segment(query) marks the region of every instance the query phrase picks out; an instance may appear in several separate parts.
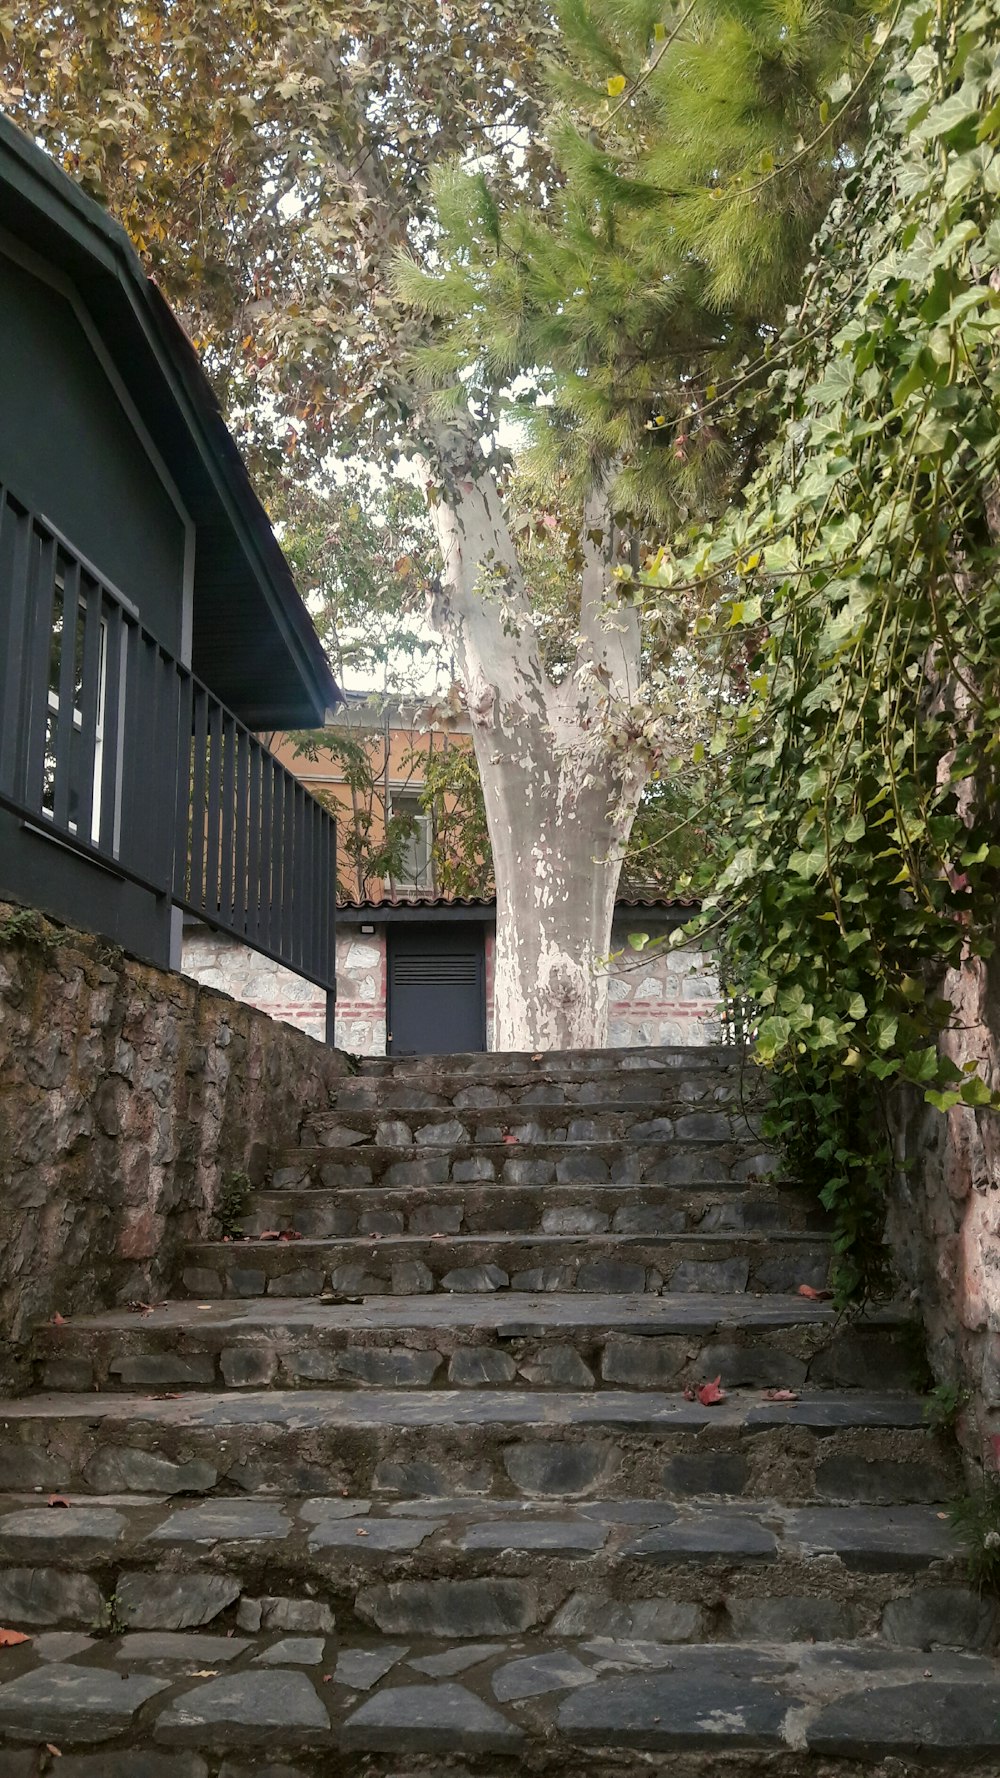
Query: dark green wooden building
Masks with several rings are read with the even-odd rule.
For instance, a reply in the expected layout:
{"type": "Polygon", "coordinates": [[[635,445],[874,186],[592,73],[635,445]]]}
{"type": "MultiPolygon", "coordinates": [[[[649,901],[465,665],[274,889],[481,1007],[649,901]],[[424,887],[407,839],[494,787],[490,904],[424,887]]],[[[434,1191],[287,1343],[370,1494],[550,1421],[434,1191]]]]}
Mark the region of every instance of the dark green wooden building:
{"type": "Polygon", "coordinates": [[[0,119],[0,894],[86,927],[163,966],[178,958],[180,912],[195,913],[330,988],[333,982],[333,825],[323,808],[280,768],[255,737],[258,730],[321,726],[341,697],[307,612],[191,344],[117,225],[16,128],[0,119]]]}

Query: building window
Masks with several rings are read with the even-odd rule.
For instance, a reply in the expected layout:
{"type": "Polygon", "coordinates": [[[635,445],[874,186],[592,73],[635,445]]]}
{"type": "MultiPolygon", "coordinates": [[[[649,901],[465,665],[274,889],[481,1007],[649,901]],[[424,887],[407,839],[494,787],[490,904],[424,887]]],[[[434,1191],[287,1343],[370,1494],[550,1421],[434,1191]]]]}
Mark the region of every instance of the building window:
{"type": "Polygon", "coordinates": [[[399,869],[391,880],[401,887],[428,890],[433,888],[431,844],[432,837],[431,818],[423,809],[416,793],[392,792],[390,803],[390,813],[392,817],[407,816],[415,825],[405,842],[399,869]]]}

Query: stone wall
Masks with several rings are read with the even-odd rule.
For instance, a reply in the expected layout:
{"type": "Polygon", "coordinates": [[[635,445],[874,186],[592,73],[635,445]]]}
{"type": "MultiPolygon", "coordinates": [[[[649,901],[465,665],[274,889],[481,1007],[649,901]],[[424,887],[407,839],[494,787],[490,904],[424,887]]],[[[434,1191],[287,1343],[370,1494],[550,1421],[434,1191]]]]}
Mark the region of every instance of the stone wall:
{"type": "Polygon", "coordinates": [[[360,935],[355,927],[338,933],[336,949],[337,970],[336,1041],[341,1048],[354,1055],[385,1055],[386,1048],[387,952],[385,930],[384,926],[376,928],[374,935],[360,935]]]}
{"type": "MultiPolygon", "coordinates": [[[[181,968],[186,976],[267,1014],[323,1043],[327,1024],[325,992],[301,976],[222,933],[213,931],[202,925],[184,926],[181,968]]],[[[338,976],[342,959],[338,951],[338,976]]]]}
{"type": "MultiPolygon", "coordinates": [[[[640,1047],[650,1045],[704,1045],[720,1041],[719,990],[711,960],[692,945],[669,950],[660,945],[638,954],[628,947],[627,935],[635,924],[615,928],[612,950],[623,953],[611,964],[609,1042],[614,1047],[640,1047]]],[[[325,1031],[325,999],[322,991],[231,939],[203,928],[186,929],[182,965],[184,972],[316,1037],[325,1031]]],[[[335,1039],[338,1047],[357,1056],[386,1054],[386,927],[379,923],[373,935],[360,934],[356,926],[342,927],[337,937],[337,998],[335,1039]]],[[[486,948],[487,1046],[493,1045],[494,933],[487,929],[486,948]]],[[[657,926],[640,915],[636,917],[657,936],[657,926]]]]}
{"type": "MultiPolygon", "coordinates": [[[[967,1393],[958,1430],[971,1466],[1000,1470],[1000,1117],[992,1111],[960,1106],[944,1114],[925,1104],[917,1091],[906,1090],[898,1099],[893,1111],[899,1167],[887,1225],[894,1259],[923,1314],[932,1369],[939,1383],[951,1384],[967,1393]]],[[[954,1028],[942,1039],[942,1047],[960,1067],[970,1061],[995,1092],[1000,1086],[1000,963],[971,959],[944,979],[943,991],[956,1006],[954,1028]]]]}
{"type": "Polygon", "coordinates": [[[121,1302],[155,1300],[168,1292],[180,1243],[205,1229],[219,1183],[236,1170],[258,1177],[268,1145],[294,1141],[307,1114],[326,1105],[346,1065],[338,1053],[184,977],[132,961],[100,942],[0,903],[0,1387],[18,1381],[21,1343],[34,1323],[121,1302]]]}
{"type": "Polygon", "coordinates": [[[720,987],[713,963],[694,943],[669,949],[664,942],[638,952],[628,946],[628,933],[648,930],[652,940],[667,933],[643,917],[640,909],[633,920],[615,927],[612,937],[613,958],[609,986],[609,1044],[613,1047],[641,1047],[651,1045],[707,1045],[721,1041],[720,987]]]}

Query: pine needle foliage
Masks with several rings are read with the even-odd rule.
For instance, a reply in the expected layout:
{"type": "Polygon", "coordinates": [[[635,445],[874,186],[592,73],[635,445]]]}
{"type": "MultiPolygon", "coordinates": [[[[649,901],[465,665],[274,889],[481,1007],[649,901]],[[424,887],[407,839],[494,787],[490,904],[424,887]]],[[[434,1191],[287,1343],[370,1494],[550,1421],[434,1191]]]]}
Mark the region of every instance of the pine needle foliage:
{"type": "Polygon", "coordinates": [[[433,340],[416,358],[431,387],[457,390],[487,421],[512,408],[531,443],[534,471],[576,496],[611,465],[620,476],[616,499],[642,525],[664,527],[706,509],[740,485],[757,462],[766,433],[750,403],[731,410],[720,425],[716,388],[742,376],[777,334],[786,306],[798,292],[812,237],[864,134],[864,87],[878,56],[869,36],[873,7],[840,0],[564,0],[558,9],[561,54],[550,66],[546,137],[555,176],[527,201],[493,195],[488,163],[448,166],[434,185],[440,239],[431,269],[401,254],[395,272],[400,293],[431,324],[433,340]]]}

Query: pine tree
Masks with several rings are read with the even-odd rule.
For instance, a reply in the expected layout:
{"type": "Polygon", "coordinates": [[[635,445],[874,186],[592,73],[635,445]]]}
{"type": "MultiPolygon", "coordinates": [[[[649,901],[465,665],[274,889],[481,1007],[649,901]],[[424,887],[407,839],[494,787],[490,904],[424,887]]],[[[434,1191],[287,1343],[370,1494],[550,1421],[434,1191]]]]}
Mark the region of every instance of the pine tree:
{"type": "Polygon", "coordinates": [[[699,0],[665,9],[661,0],[564,0],[559,9],[563,56],[551,69],[547,140],[558,175],[541,200],[502,201],[493,193],[489,165],[447,167],[436,179],[439,266],[429,271],[401,258],[397,278],[406,295],[434,323],[435,337],[417,356],[442,413],[463,412],[470,399],[484,417],[511,409],[532,440],[534,470],[543,486],[559,480],[580,498],[609,471],[615,475],[615,502],[644,526],[671,527],[740,487],[758,461],[766,426],[752,399],[731,406],[725,397],[733,383],[766,383],[768,350],[800,288],[810,243],[863,131],[877,55],[870,38],[873,8],[856,0],[699,0]]]}

